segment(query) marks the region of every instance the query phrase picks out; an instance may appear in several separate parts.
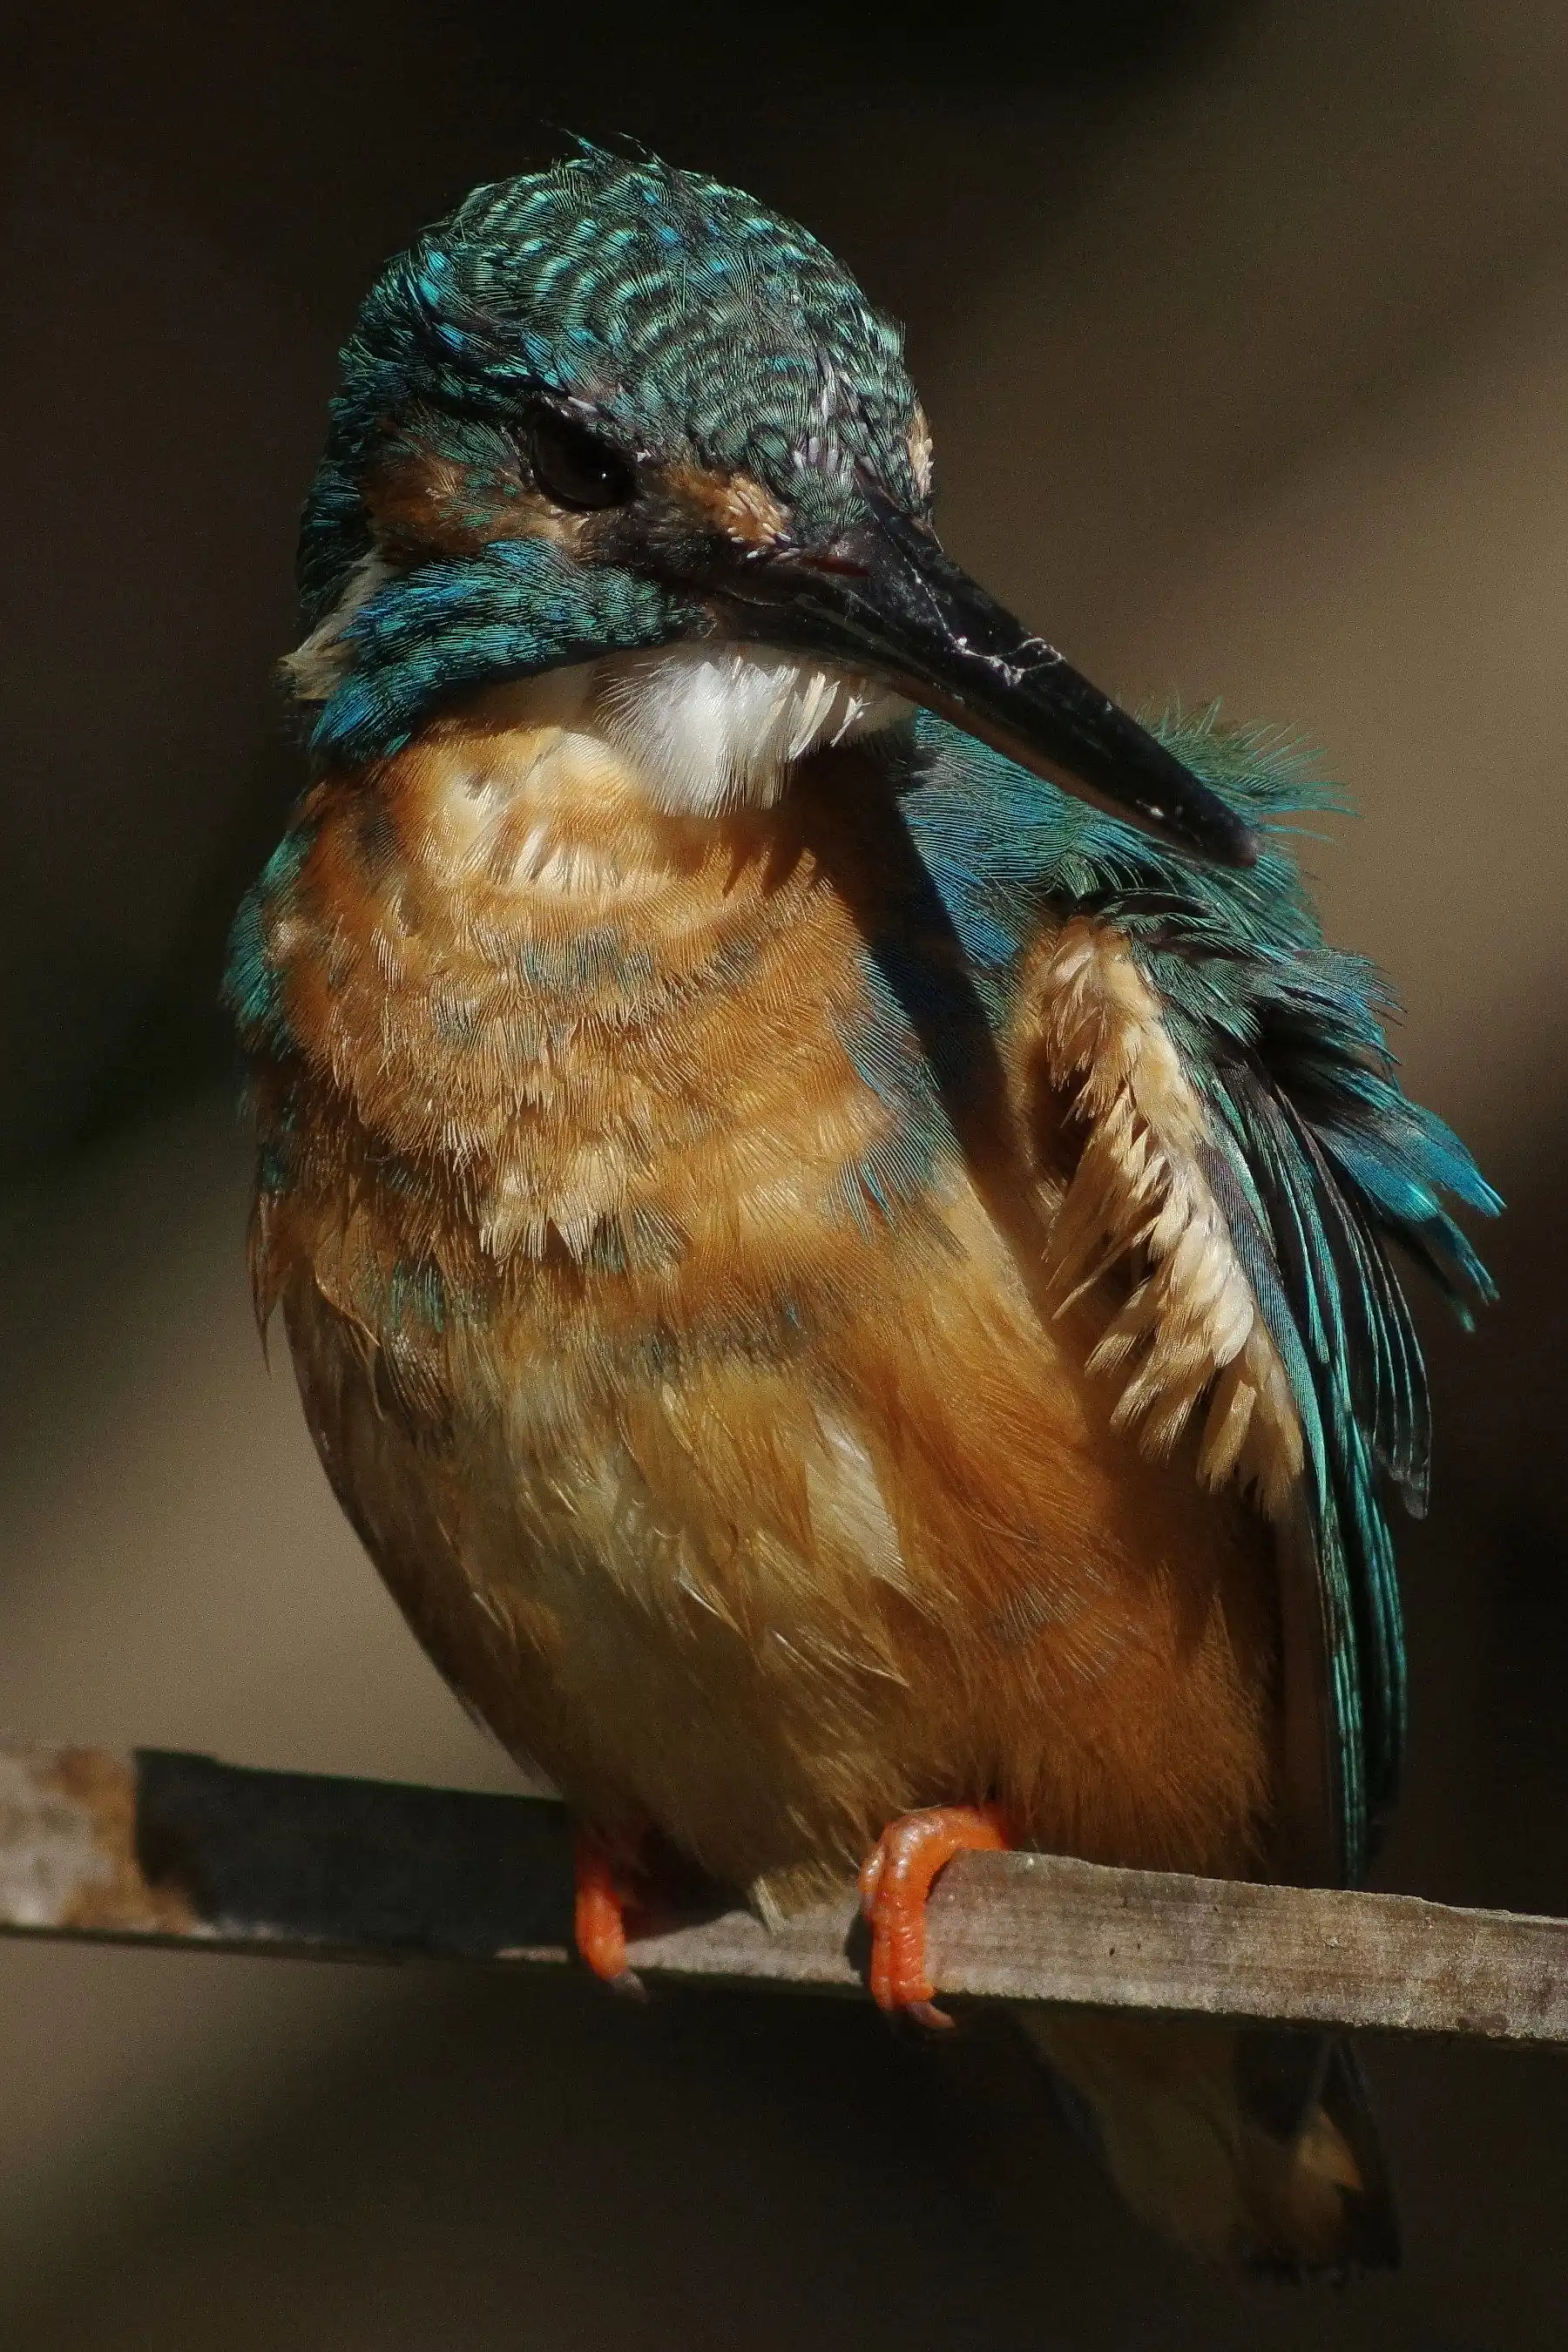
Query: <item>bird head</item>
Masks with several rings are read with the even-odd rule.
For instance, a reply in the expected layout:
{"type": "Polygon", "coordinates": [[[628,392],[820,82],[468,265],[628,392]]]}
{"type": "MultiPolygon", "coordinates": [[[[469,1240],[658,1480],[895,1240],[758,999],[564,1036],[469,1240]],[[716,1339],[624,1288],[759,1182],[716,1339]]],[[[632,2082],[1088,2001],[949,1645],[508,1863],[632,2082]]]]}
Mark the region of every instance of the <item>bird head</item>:
{"type": "Polygon", "coordinates": [[[1257,845],[1243,822],[1166,750],[949,560],[931,526],[931,436],[903,361],[900,334],[815,238],[745,194],[659,163],[586,149],[546,171],[480,189],[387,268],[367,299],[345,353],[328,446],[305,510],[300,571],[310,634],[289,665],[300,696],[322,704],[316,742],[328,758],[363,758],[391,750],[458,688],[605,656],[681,649],[738,708],[758,685],[770,740],[798,751],[923,703],[1048,780],[1190,851],[1225,865],[1250,864],[1257,845]],[[780,677],[799,688],[780,733],[780,677]]]}

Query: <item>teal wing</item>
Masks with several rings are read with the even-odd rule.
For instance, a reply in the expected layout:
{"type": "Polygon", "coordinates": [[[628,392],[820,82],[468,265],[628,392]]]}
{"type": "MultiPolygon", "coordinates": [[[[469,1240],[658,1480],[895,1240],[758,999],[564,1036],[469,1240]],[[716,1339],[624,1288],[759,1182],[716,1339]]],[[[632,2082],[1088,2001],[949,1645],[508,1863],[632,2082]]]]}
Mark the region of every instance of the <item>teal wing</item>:
{"type": "Polygon", "coordinates": [[[1402,1093],[1383,1030],[1390,1002],[1369,965],[1326,947],[1280,823],[1289,811],[1335,804],[1291,746],[1217,727],[1212,716],[1159,730],[1183,759],[1263,830],[1266,854],[1246,876],[1201,868],[1053,791],[935,719],[921,721],[917,766],[902,804],[921,860],[995,1018],[1002,1015],[1020,953],[1043,919],[1071,908],[1114,924],[1131,941],[1188,1071],[1211,1109],[1211,1181],[1289,1377],[1305,1434],[1310,1531],[1318,1582],[1342,1874],[1359,1876],[1398,1788],[1406,1709],[1404,1645],[1386,1498],[1391,1486],[1418,1513],[1426,1501],[1430,1431],[1426,1374],[1395,1255],[1429,1275],[1463,1315],[1491,1288],[1448,1203],[1490,1214],[1500,1205],[1457,1137],[1402,1093]]]}
{"type": "Polygon", "coordinates": [[[1217,1050],[1202,1081],[1215,1115],[1212,1180],[1290,1379],[1304,1433],[1333,1715],[1342,1868],[1358,1876],[1397,1792],[1405,1730],[1405,1671],[1399,1595],[1384,1494],[1392,1484],[1415,1513],[1425,1509],[1430,1446],[1428,1399],[1422,1354],[1390,1245],[1394,1245],[1433,1275],[1462,1312],[1489,1288],[1486,1274],[1444,1204],[1445,1194],[1483,1210],[1495,1205],[1468,1157],[1443,1124],[1407,1102],[1389,1071],[1368,1065],[1366,1042],[1338,1003],[1319,1005],[1311,1039],[1268,1025],[1251,1051],[1217,1050]]]}

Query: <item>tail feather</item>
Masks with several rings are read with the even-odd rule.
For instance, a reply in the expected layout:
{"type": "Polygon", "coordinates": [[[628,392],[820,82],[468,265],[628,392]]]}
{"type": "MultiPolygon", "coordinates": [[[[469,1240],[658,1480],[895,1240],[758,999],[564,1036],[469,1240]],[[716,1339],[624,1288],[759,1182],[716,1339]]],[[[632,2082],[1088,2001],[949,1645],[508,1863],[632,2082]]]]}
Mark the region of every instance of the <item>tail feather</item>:
{"type": "Polygon", "coordinates": [[[1037,2012],[1020,2014],[1020,2023],[1086,2113],[1107,2168],[1134,2211],[1163,2234],[1206,2261],[1294,2276],[1396,2266],[1400,2256],[1396,2212],[1362,2072],[1348,2043],[1340,2036],[1037,2012]]]}

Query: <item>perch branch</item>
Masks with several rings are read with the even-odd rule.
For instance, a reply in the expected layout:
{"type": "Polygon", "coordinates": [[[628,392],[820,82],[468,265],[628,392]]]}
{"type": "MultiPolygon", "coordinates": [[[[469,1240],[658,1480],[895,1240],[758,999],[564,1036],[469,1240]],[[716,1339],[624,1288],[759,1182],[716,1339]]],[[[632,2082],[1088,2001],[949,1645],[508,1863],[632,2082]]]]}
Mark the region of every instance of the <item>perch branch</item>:
{"type": "MultiPolygon", "coordinates": [[[[563,1809],[551,1801],[236,1768],[194,1755],[0,1745],[0,1932],[254,1953],[375,1960],[421,1958],[559,1967],[571,1958],[572,1842],[563,1809]]],[[[977,1854],[956,1861],[940,1880],[931,1906],[931,1974],[942,1994],[1180,2015],[1568,2044],[1568,1921],[1451,1907],[1409,1896],[1223,1882],[1031,1854],[977,1854]]],[[[854,1908],[850,1895],[771,1930],[737,1907],[656,1923],[632,1945],[632,1963],[645,1978],[852,1992],[861,1981],[854,1908]]]]}

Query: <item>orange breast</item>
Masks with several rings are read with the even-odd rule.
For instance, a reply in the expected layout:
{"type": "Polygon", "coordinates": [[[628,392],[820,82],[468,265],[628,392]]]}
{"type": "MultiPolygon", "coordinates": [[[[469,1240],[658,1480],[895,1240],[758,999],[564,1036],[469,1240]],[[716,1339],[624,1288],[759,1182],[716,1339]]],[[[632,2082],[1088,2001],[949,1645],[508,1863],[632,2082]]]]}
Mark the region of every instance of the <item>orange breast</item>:
{"type": "Polygon", "coordinates": [[[1055,1124],[1016,1096],[1024,1058],[997,1052],[998,1094],[905,1149],[899,1087],[855,1049],[868,1022],[868,911],[895,877],[850,762],[830,762],[785,813],[713,823],[659,818],[563,705],[509,690],[374,774],[322,787],[298,887],[270,919],[290,1049],[258,1078],[286,1175],[258,1213],[258,1296],[282,1298],[311,1422],[337,1488],[422,1640],[501,1737],[601,1821],[651,1819],[719,1875],[786,1900],[851,1864],[893,1812],[921,1803],[1000,1793],[1044,1843],[1105,1857],[1233,1870],[1260,1850],[1274,1772],[1275,1618],[1269,1532],[1234,1495],[1202,1489],[1191,1444],[1153,1463],[1110,1423],[1115,1388],[1085,1369],[1109,1310],[1103,1282],[1065,1315],[1050,1304],[1048,1254],[1065,1171],[1040,1159],[1055,1124]],[[903,1169],[898,1198],[867,1171],[903,1169]]]}

